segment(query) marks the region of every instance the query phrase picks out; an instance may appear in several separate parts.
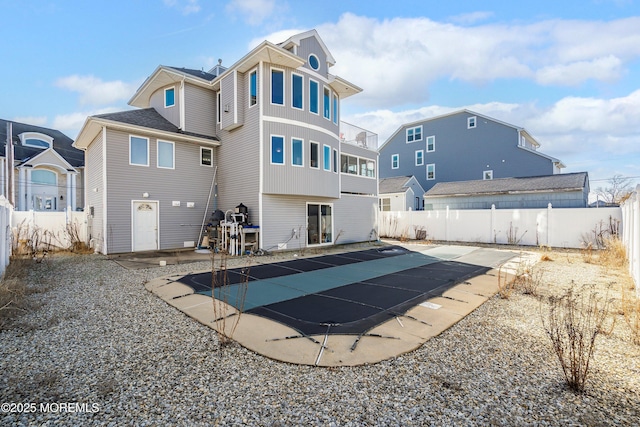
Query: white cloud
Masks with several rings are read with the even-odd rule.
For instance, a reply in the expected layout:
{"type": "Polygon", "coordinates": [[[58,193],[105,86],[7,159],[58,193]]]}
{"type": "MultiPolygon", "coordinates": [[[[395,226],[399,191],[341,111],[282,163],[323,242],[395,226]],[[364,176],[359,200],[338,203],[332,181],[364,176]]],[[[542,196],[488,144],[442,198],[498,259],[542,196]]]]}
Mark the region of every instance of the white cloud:
{"type": "Polygon", "coordinates": [[[19,116],[11,119],[12,121],[20,123],[28,124],[36,126],[40,126],[45,127],[47,126],[47,117],[45,116],[19,116]]]}
{"type": "Polygon", "coordinates": [[[183,15],[187,15],[199,12],[201,8],[199,4],[199,0],[164,0],[164,4],[169,7],[175,8],[180,10],[183,15]]]}
{"type": "Polygon", "coordinates": [[[260,25],[261,23],[272,15],[275,9],[275,0],[231,0],[227,5],[227,11],[231,13],[236,13],[243,17],[243,20],[248,24],[254,26],[260,25]]]}
{"type": "MultiPolygon", "coordinates": [[[[572,86],[593,80],[609,83],[624,75],[627,65],[640,58],[640,16],[612,21],[587,21],[551,20],[530,24],[490,23],[472,26],[466,26],[433,21],[425,17],[388,19],[382,20],[346,13],[337,22],[318,25],[317,30],[338,62],[331,72],[357,84],[365,90],[355,102],[370,108],[393,108],[398,106],[425,103],[429,97],[429,86],[441,79],[457,80],[477,85],[501,79],[526,79],[538,84],[572,86]]],[[[263,40],[282,41],[296,31],[287,29],[254,41],[251,47],[263,40]]],[[[475,19],[489,16],[477,12],[475,19]]]]}
{"type": "Polygon", "coordinates": [[[134,94],[138,86],[137,84],[126,83],[121,81],[115,81],[105,82],[98,78],[93,76],[86,76],[72,75],[70,76],[58,79],[55,83],[58,87],[79,93],[79,101],[81,105],[104,105],[128,99],[134,94]]]}
{"type": "Polygon", "coordinates": [[[613,55],[588,61],[579,61],[567,64],[559,64],[541,68],[536,73],[536,81],[543,85],[577,86],[590,79],[605,81],[613,81],[619,78],[622,73],[623,64],[621,60],[613,55]]]}
{"type": "Polygon", "coordinates": [[[110,108],[105,108],[87,111],[58,115],[54,117],[51,128],[56,129],[61,131],[73,139],[75,139],[87,118],[88,117],[93,115],[110,113],[123,110],[121,108],[117,108],[109,107],[110,108]]]}

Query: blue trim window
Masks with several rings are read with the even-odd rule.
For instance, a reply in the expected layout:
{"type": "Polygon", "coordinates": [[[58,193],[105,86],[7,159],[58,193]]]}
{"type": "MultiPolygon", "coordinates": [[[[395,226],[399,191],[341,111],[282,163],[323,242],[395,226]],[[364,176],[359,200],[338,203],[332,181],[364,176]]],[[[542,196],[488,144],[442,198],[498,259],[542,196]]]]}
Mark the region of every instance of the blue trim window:
{"type": "Polygon", "coordinates": [[[398,169],[399,167],[399,154],[393,154],[391,157],[391,165],[392,169],[398,169]]]}
{"type": "Polygon", "coordinates": [[[426,138],[427,153],[428,152],[434,152],[435,150],[435,136],[430,136],[426,138]]]}
{"type": "Polygon", "coordinates": [[[406,131],[406,142],[409,143],[417,141],[422,140],[422,126],[416,126],[418,127],[408,128],[406,131]]]}
{"type": "Polygon", "coordinates": [[[250,96],[249,105],[252,106],[257,104],[257,70],[255,70],[250,73],[250,96]]]}
{"type": "Polygon", "coordinates": [[[284,137],[280,136],[271,136],[271,164],[284,164],[284,137]]]}
{"type": "Polygon", "coordinates": [[[323,114],[324,118],[329,119],[330,119],[330,91],[328,88],[324,87],[323,94],[323,114]]]}
{"type": "Polygon", "coordinates": [[[148,146],[149,142],[148,138],[138,137],[134,136],[130,136],[130,152],[129,163],[132,165],[149,166],[149,148],[148,146]]]}
{"type": "Polygon", "coordinates": [[[167,88],[164,93],[165,105],[164,103],[165,108],[171,107],[175,105],[175,89],[173,88],[167,88]]]}
{"type": "Polygon", "coordinates": [[[271,72],[271,81],[272,85],[271,90],[271,100],[272,104],[280,105],[284,105],[284,72],[281,70],[272,69],[271,72]]]}
{"type": "Polygon", "coordinates": [[[292,74],[292,108],[303,109],[303,76],[296,74],[292,74]]]}
{"type": "Polygon", "coordinates": [[[334,93],[333,100],[333,121],[336,125],[338,122],[338,96],[335,94],[334,93]]]}
{"type": "Polygon", "coordinates": [[[424,151],[422,150],[416,150],[415,153],[415,166],[420,166],[424,165],[424,151]]]}
{"type": "Polygon", "coordinates": [[[293,138],[291,144],[291,150],[292,156],[291,161],[293,166],[303,166],[303,140],[301,139],[293,138]]]}
{"type": "Polygon", "coordinates": [[[435,180],[435,164],[428,164],[426,170],[427,168],[427,180],[435,180]]]}
{"type": "Polygon", "coordinates": [[[329,171],[331,170],[331,147],[328,145],[324,145],[323,148],[323,166],[324,170],[329,171]]]}
{"type": "Polygon", "coordinates": [[[319,97],[318,99],[319,86],[317,82],[309,79],[309,111],[315,114],[319,114],[319,97]]]}

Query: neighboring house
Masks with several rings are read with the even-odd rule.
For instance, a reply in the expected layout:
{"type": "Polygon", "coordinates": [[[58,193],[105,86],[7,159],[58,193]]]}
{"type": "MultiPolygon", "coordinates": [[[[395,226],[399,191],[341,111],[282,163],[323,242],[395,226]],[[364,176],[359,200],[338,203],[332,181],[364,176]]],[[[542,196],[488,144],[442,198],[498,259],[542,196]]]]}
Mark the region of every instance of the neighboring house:
{"type": "Polygon", "coordinates": [[[424,194],[425,210],[456,209],[489,209],[494,205],[496,209],[546,208],[550,202],[554,208],[583,208],[588,206],[589,181],[587,172],[580,172],[545,176],[525,177],[439,183],[424,194]]]}
{"type": "Polygon", "coordinates": [[[11,201],[17,211],[58,211],[83,209],[84,204],[84,190],[83,186],[84,158],[83,152],[73,147],[73,140],[58,130],[0,119],[0,170],[1,194],[11,201]],[[10,129],[13,150],[7,150],[8,129],[10,129]]]}
{"type": "Polygon", "coordinates": [[[381,211],[396,211],[419,210],[423,210],[423,200],[424,190],[414,176],[401,176],[399,177],[383,178],[379,180],[379,206],[381,211]]]}
{"type": "Polygon", "coordinates": [[[438,183],[443,182],[548,175],[560,173],[564,165],[557,159],[538,152],[539,143],[524,129],[466,110],[448,114],[403,125],[380,147],[379,170],[381,178],[400,176],[415,176],[424,189],[428,190],[438,183]]]}
{"type": "Polygon", "coordinates": [[[277,44],[264,41],[227,69],[220,63],[208,72],[160,65],[134,95],[128,104],[139,109],[88,117],[74,145],[86,152],[87,206],[91,215],[91,235],[100,252],[113,253],[198,246],[203,218],[210,219],[213,210],[232,211],[241,204],[249,209],[249,222],[259,227],[259,246],[265,250],[293,248],[368,240],[376,226],[377,204],[377,143],[375,135],[365,132],[366,148],[362,142],[362,130],[340,122],[340,102],[362,89],[328,71],[336,62],[314,29],[277,44]],[[349,168],[350,163],[359,165],[353,170],[349,168]]]}

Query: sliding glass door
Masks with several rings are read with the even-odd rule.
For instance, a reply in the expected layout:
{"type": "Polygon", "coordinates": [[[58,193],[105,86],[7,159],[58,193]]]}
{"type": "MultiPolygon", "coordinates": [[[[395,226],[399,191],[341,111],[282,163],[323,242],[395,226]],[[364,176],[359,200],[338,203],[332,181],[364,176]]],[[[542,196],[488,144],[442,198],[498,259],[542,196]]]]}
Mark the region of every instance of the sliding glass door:
{"type": "Polygon", "coordinates": [[[308,224],[307,228],[308,232],[308,245],[333,243],[333,232],[332,209],[332,205],[326,204],[315,204],[309,203],[307,206],[307,218],[308,224]]]}

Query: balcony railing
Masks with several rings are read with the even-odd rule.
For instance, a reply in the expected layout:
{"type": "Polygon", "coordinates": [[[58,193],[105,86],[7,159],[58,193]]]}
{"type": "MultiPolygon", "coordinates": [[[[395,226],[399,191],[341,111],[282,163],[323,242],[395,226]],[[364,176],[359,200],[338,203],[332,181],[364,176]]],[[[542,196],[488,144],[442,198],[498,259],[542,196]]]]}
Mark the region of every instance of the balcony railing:
{"type": "Polygon", "coordinates": [[[375,151],[378,147],[378,135],[374,133],[343,121],[340,121],[340,142],[354,145],[375,151]]]}

